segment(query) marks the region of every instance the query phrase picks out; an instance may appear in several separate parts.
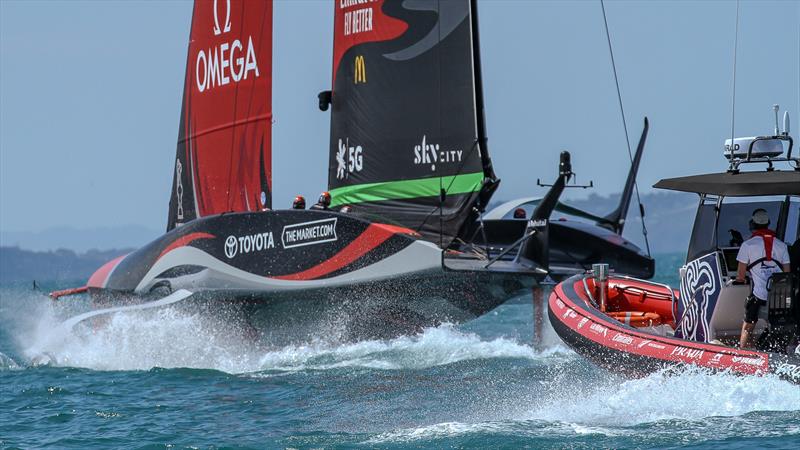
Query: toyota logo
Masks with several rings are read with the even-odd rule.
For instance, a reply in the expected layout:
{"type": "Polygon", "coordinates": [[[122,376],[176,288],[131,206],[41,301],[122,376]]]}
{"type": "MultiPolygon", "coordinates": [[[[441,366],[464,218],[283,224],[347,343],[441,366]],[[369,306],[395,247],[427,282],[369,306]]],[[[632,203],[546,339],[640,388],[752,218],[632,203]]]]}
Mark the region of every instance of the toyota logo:
{"type": "Polygon", "coordinates": [[[235,257],[237,253],[238,249],[238,242],[235,236],[232,235],[227,237],[225,244],[224,251],[227,258],[231,259],[235,257]]]}

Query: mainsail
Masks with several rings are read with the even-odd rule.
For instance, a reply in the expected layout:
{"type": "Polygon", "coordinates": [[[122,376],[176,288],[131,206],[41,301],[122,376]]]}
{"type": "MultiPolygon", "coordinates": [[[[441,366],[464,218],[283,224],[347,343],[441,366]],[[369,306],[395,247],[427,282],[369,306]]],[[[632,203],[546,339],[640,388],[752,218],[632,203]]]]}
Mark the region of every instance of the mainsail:
{"type": "Polygon", "coordinates": [[[252,211],[271,207],[271,159],[272,1],[222,0],[196,0],[194,7],[186,70],[182,108],[167,230],[199,217],[231,211],[252,211]]]}
{"type": "Polygon", "coordinates": [[[474,215],[476,204],[485,205],[497,185],[485,144],[475,4],[468,0],[429,1],[421,0],[335,0],[332,108],[328,182],[334,207],[349,205],[355,213],[394,222],[418,231],[427,239],[446,247],[462,230],[466,221],[474,215]]]}

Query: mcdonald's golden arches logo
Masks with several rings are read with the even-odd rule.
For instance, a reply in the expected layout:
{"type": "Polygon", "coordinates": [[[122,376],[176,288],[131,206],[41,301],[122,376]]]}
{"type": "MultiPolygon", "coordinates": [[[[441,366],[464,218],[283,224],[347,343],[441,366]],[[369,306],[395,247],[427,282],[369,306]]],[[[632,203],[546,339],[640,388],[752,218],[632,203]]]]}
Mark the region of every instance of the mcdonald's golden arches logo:
{"type": "Polygon", "coordinates": [[[366,71],[365,60],[363,55],[359,55],[355,57],[354,80],[354,84],[365,83],[367,82],[366,71]]]}

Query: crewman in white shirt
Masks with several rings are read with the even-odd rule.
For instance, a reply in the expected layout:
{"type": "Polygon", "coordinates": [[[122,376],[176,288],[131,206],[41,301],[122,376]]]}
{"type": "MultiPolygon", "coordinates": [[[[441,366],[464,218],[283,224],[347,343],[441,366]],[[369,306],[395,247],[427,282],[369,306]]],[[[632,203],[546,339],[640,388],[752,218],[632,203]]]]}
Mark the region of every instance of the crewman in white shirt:
{"type": "Polygon", "coordinates": [[[759,208],[754,211],[749,224],[753,233],[752,237],[742,243],[737,256],[738,265],[737,282],[745,283],[745,274],[749,271],[752,285],[752,292],[747,298],[745,305],[745,316],[740,339],[740,348],[749,348],[751,335],[758,318],[760,308],[766,305],[766,300],[768,296],[767,285],[770,278],[774,273],[790,271],[790,259],[786,244],[777,238],[774,231],[769,229],[770,221],[769,216],[766,210],[759,208]]]}

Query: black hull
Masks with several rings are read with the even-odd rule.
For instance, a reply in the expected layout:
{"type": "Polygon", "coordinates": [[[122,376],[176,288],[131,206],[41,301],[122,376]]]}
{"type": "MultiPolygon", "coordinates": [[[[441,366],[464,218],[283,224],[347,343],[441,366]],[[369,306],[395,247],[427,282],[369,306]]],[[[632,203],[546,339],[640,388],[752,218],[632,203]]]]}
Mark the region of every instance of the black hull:
{"type": "Polygon", "coordinates": [[[199,219],[170,232],[143,248],[98,270],[89,283],[89,291],[102,307],[163,296],[178,289],[187,289],[195,295],[180,303],[181,307],[236,321],[274,342],[302,340],[325,328],[347,340],[388,337],[419,332],[422,328],[447,323],[460,323],[480,316],[533,286],[535,280],[531,273],[523,271],[486,270],[482,261],[459,258],[457,268],[445,267],[442,251],[436,246],[421,240],[410,230],[366,221],[353,216],[324,211],[269,211],[265,212],[230,214],[199,219]],[[311,234],[296,233],[304,227],[328,226],[311,234]],[[258,245],[244,243],[241,236],[260,236],[258,245]]]}

